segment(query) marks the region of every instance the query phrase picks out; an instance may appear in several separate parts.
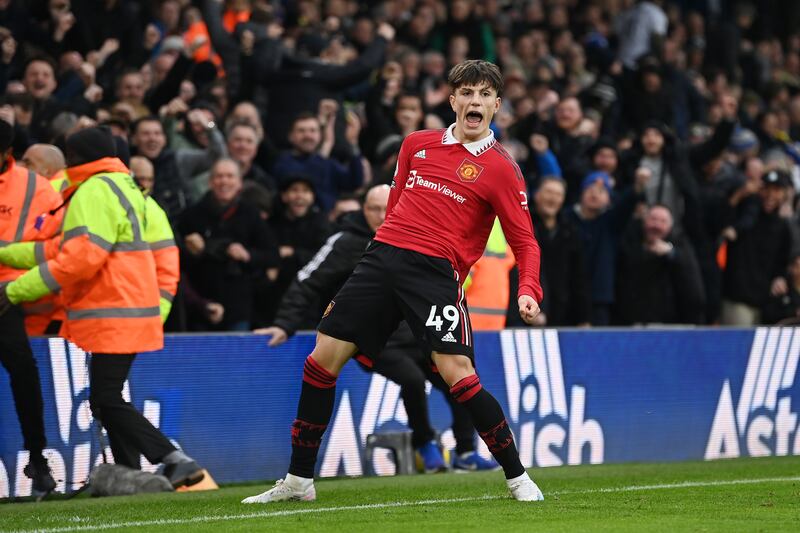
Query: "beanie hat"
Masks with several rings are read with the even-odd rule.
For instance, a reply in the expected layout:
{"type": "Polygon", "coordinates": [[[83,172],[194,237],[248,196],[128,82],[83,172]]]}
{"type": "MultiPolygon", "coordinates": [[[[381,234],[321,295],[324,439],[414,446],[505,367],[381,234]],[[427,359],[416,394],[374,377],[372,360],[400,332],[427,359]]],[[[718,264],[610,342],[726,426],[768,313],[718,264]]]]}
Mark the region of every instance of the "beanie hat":
{"type": "Polygon", "coordinates": [[[120,159],[126,167],[130,167],[130,151],[129,146],[127,140],[123,137],[114,135],[113,138],[115,146],[116,157],[120,159]]]}
{"type": "Polygon", "coordinates": [[[107,157],[116,157],[116,149],[113,137],[109,129],[104,127],[92,127],[77,132],[67,137],[66,142],[66,160],[68,167],[76,166],[107,157]]]}
{"type": "Polygon", "coordinates": [[[751,148],[759,145],[758,138],[751,130],[744,128],[737,128],[731,137],[729,148],[732,151],[740,154],[751,148]]]}
{"type": "Polygon", "coordinates": [[[596,183],[598,180],[602,182],[608,192],[610,192],[612,188],[610,177],[607,173],[601,171],[597,171],[591,173],[585,177],[581,185],[581,193],[596,183]]]}

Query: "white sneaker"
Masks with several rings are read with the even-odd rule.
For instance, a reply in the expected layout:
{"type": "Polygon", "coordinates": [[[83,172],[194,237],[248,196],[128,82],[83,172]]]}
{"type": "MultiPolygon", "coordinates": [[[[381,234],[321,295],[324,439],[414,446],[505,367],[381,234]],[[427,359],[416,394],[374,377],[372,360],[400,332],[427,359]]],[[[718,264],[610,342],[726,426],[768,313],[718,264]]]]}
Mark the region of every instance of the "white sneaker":
{"type": "Polygon", "coordinates": [[[246,504],[259,503],[266,503],[286,501],[314,501],[316,498],[316,492],[312,481],[305,489],[292,486],[283,479],[277,481],[272,488],[258,495],[252,496],[241,501],[246,504]]]}
{"type": "Polygon", "coordinates": [[[543,501],[544,497],[541,491],[534,481],[526,473],[521,476],[507,481],[508,487],[513,497],[518,501],[543,501]]]}

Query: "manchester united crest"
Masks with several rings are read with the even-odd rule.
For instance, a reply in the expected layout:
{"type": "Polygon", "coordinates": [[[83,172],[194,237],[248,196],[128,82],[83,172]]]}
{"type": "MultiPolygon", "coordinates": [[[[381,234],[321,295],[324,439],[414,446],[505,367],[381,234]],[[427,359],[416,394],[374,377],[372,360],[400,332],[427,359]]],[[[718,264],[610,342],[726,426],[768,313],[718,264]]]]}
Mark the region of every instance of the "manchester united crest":
{"type": "Polygon", "coordinates": [[[483,167],[473,162],[468,159],[464,159],[457,171],[457,174],[460,180],[464,182],[475,182],[483,171],[483,167]]]}

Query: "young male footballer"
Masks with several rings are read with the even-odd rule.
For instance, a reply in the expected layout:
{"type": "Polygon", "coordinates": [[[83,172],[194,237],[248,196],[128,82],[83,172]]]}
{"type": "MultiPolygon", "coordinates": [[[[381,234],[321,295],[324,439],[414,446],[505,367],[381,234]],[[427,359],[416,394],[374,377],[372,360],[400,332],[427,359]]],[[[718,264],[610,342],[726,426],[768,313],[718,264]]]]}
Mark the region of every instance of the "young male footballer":
{"type": "Polygon", "coordinates": [[[543,494],[522,466],[508,422],[497,400],[482,386],[474,366],[473,339],[462,284],[472,265],[481,257],[496,215],[519,264],[519,313],[530,324],[539,312],[542,291],[539,281],[539,248],[533,233],[525,182],[516,163],[495,139],[489,124],[500,106],[503,81],[496,65],[473,59],[453,67],[449,74],[450,100],[457,122],[444,130],[422,130],[408,135],[401,147],[384,223],[348,280],[329,305],[319,324],[316,346],[306,360],[297,415],[292,427],[292,454],[287,476],[267,492],[242,500],[247,503],[316,499],[313,477],[318,451],[334,407],[336,379],[345,363],[358,352],[375,359],[402,318],[406,320],[450,388],[451,395],[469,411],[477,431],[503,469],[511,496],[520,501],[543,501],[543,494]]]}

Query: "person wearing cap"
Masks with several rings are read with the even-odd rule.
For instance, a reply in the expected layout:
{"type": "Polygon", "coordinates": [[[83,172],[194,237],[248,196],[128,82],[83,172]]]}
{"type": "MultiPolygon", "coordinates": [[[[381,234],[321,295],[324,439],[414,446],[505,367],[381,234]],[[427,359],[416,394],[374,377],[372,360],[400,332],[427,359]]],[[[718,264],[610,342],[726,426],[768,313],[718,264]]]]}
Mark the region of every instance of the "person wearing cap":
{"type": "Polygon", "coordinates": [[[201,297],[222,304],[225,310],[224,318],[220,324],[210,324],[204,315],[193,321],[195,329],[214,329],[232,331],[248,331],[252,322],[254,301],[253,293],[255,280],[266,275],[267,271],[279,266],[278,248],[271,232],[261,217],[258,208],[240,200],[243,182],[240,166],[235,160],[225,158],[217,161],[212,167],[209,182],[210,191],[197,203],[186,209],[176,225],[177,232],[181,237],[182,260],[187,279],[201,297]]]}
{"type": "Polygon", "coordinates": [[[567,214],[568,218],[577,228],[582,242],[584,255],[587,264],[591,270],[588,274],[589,284],[591,288],[591,325],[605,326],[610,324],[612,307],[615,300],[614,292],[617,249],[620,238],[632,215],[637,202],[641,200],[649,175],[640,172],[633,186],[622,189],[613,203],[611,199],[612,185],[608,174],[601,172],[593,172],[585,177],[581,185],[580,201],[567,214]]]}
{"type": "MultiPolygon", "coordinates": [[[[42,393],[38,368],[29,343],[25,325],[23,309],[17,305],[10,306],[6,294],[8,283],[23,275],[24,271],[0,264],[0,362],[9,374],[13,397],[23,435],[25,449],[29,452],[29,463],[22,472],[32,480],[33,491],[44,494],[52,491],[56,486],[43,452],[46,446],[42,393]]],[[[60,197],[45,178],[17,164],[11,154],[14,134],[13,125],[0,119],[0,156],[2,160],[0,171],[0,252],[5,251],[10,244],[24,240],[47,238],[43,222],[60,203],[60,197]]]]}
{"type": "Polygon", "coordinates": [[[780,216],[779,210],[787,199],[792,184],[789,174],[779,170],[772,170],[763,175],[761,189],[754,195],[738,204],[735,223],[723,232],[727,240],[727,265],[723,275],[723,296],[721,322],[727,325],[750,326],[762,323],[761,311],[771,295],[779,295],[787,292],[788,284],[783,276],[793,244],[790,222],[780,216]]]}
{"type": "Polygon", "coordinates": [[[69,204],[65,213],[60,248],[54,257],[36,266],[0,290],[0,315],[7,313],[10,305],[34,300],[47,294],[60,291],[66,308],[66,319],[59,333],[91,355],[89,368],[90,380],[90,407],[95,418],[106,428],[115,463],[138,469],[141,454],[152,464],[165,463],[164,473],[175,487],[199,482],[205,476],[198,464],[177,448],[122,396],[122,390],[137,352],[159,350],[164,346],[156,269],[153,253],[144,238],[147,216],[145,200],[131,177],[128,168],[117,158],[114,139],[106,129],[94,127],[82,130],[66,138],[67,173],[71,183],[69,204]]]}

